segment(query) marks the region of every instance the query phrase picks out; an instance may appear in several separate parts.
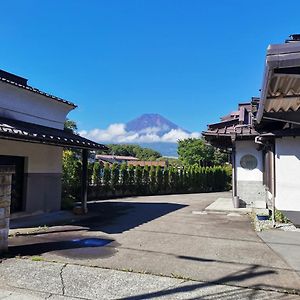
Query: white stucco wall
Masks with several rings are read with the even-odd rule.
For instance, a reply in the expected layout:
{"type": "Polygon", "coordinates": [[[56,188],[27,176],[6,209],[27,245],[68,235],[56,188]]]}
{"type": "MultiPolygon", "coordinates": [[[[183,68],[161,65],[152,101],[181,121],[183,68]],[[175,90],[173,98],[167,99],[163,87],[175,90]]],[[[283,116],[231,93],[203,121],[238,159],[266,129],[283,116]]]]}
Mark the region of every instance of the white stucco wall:
{"type": "Polygon", "coordinates": [[[276,187],[276,191],[275,204],[277,209],[285,211],[300,211],[300,138],[286,137],[281,139],[276,139],[275,152],[275,169],[276,187]]]}
{"type": "Polygon", "coordinates": [[[65,119],[69,111],[73,109],[73,107],[66,104],[35,93],[12,85],[4,82],[0,82],[0,116],[32,123],[59,129],[63,129],[65,119]]]}
{"type": "Polygon", "coordinates": [[[253,140],[251,141],[236,141],[236,157],[237,195],[240,199],[247,206],[251,207],[264,208],[266,207],[266,203],[265,188],[263,184],[262,161],[262,152],[257,150],[257,143],[256,145],[253,140]],[[242,168],[241,163],[241,158],[245,155],[253,155],[257,160],[257,166],[252,170],[242,168]]]}
{"type": "Polygon", "coordinates": [[[0,139],[0,155],[20,156],[25,157],[25,173],[62,173],[62,148],[53,146],[38,144],[29,143],[25,143],[14,141],[0,139]]]}
{"type": "Polygon", "coordinates": [[[262,162],[262,155],[261,151],[257,151],[256,149],[258,145],[253,142],[255,141],[237,141],[236,144],[236,153],[237,175],[237,180],[240,181],[261,181],[263,180],[263,176],[262,169],[263,169],[262,162]],[[255,156],[258,162],[257,166],[254,170],[250,170],[244,169],[241,166],[240,161],[243,156],[248,154],[252,154],[251,155],[255,156]]]}

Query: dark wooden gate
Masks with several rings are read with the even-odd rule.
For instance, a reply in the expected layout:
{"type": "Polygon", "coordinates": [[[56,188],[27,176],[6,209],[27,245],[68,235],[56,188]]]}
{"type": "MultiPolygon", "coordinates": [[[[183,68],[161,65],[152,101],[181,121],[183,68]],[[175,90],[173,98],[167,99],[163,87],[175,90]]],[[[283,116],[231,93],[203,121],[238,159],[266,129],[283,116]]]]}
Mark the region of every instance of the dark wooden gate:
{"type": "Polygon", "coordinates": [[[4,156],[0,155],[0,165],[10,166],[14,166],[15,172],[12,176],[12,180],[11,201],[11,213],[23,211],[24,209],[23,191],[24,183],[24,157],[12,156],[4,156]]]}

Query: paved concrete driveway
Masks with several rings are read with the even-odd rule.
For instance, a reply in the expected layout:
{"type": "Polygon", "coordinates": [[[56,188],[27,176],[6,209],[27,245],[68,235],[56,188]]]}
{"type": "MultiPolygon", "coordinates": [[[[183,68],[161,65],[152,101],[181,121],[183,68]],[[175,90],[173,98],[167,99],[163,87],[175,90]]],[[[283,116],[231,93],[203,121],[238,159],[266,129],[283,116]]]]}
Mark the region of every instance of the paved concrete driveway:
{"type": "Polygon", "coordinates": [[[254,231],[248,215],[244,215],[217,213],[208,213],[203,211],[206,207],[219,197],[227,197],[229,193],[212,193],[210,194],[200,194],[142,197],[127,198],[90,204],[90,210],[99,211],[99,217],[94,217],[76,224],[54,227],[42,232],[24,236],[18,236],[10,239],[10,251],[11,255],[32,256],[37,256],[50,261],[55,261],[64,264],[75,264],[105,268],[168,276],[182,280],[187,279],[205,283],[211,286],[220,284],[230,286],[269,290],[300,290],[300,280],[298,276],[285,261],[262,241],[254,231]]]}

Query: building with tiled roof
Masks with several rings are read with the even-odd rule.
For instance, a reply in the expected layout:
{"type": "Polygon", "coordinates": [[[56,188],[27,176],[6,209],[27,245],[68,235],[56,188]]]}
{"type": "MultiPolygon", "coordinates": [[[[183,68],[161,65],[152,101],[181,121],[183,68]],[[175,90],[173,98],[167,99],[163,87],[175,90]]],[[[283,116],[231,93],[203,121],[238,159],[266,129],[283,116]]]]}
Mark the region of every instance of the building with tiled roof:
{"type": "Polygon", "coordinates": [[[296,225],[300,225],[300,110],[300,35],[291,35],[290,39],[283,44],[269,46],[267,51],[266,62],[260,99],[253,97],[251,102],[239,105],[238,110],[222,118],[219,123],[210,124],[203,134],[206,140],[215,146],[232,151],[233,178],[232,183],[233,198],[236,205],[242,204],[259,209],[269,209],[272,213],[273,222],[275,219],[275,208],[281,211],[296,225]]]}
{"type": "MultiPolygon", "coordinates": [[[[29,86],[25,78],[0,70],[0,165],[13,166],[15,172],[13,176],[11,206],[11,213],[22,215],[29,213],[55,211],[60,209],[61,205],[62,152],[64,147],[82,149],[84,166],[87,159],[87,150],[102,150],[106,147],[64,129],[67,114],[77,106],[71,102],[29,86]]],[[[86,184],[83,177],[83,188],[86,184]]]]}

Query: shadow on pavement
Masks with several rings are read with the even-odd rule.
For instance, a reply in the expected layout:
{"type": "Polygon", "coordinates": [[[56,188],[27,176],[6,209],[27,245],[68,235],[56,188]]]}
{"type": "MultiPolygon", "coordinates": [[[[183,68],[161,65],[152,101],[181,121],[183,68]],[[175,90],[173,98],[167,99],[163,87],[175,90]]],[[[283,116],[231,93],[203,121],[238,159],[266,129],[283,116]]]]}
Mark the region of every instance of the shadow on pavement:
{"type": "MultiPolygon", "coordinates": [[[[244,288],[234,287],[229,291],[218,292],[216,293],[209,292],[209,295],[205,296],[199,296],[194,298],[192,295],[193,292],[197,292],[202,293],[198,290],[224,284],[236,283],[252,278],[259,277],[275,273],[277,272],[270,270],[265,270],[261,271],[256,269],[259,267],[253,266],[242,270],[220,278],[216,280],[208,282],[198,283],[188,283],[183,282],[181,286],[176,287],[155,292],[138,295],[123,298],[121,299],[126,300],[154,299],[159,297],[172,296],[176,297],[183,293],[191,293],[191,297],[190,300],[195,299],[270,299],[270,294],[264,296],[265,291],[263,291],[260,289],[273,290],[277,288],[273,286],[271,287],[269,286],[259,285],[249,286],[254,290],[249,290],[244,288]]],[[[283,298],[281,294],[277,299],[290,299],[288,298],[283,298]]],[[[272,299],[276,299],[274,296],[272,299]]]]}
{"type": "Polygon", "coordinates": [[[14,245],[9,247],[9,257],[24,256],[38,256],[43,254],[47,252],[51,252],[59,254],[61,256],[65,256],[75,258],[101,258],[113,256],[117,250],[113,247],[104,247],[114,242],[114,240],[110,239],[106,239],[98,237],[85,237],[83,238],[73,238],[69,240],[65,240],[51,241],[48,240],[44,241],[41,239],[36,243],[23,244],[19,245],[14,245]]]}
{"type": "Polygon", "coordinates": [[[121,233],[136,227],[167,214],[187,206],[186,205],[167,203],[150,203],[128,202],[98,202],[89,204],[89,211],[93,212],[93,216],[72,223],[64,226],[60,226],[35,232],[22,234],[9,238],[9,256],[29,256],[40,255],[44,253],[51,252],[64,256],[75,258],[92,258],[106,257],[114,255],[116,251],[117,243],[111,239],[99,238],[98,234],[93,235],[92,231],[100,231],[108,234],[121,233]],[[94,245],[91,241],[95,241],[94,245]]]}
{"type": "Polygon", "coordinates": [[[91,230],[96,230],[111,234],[121,233],[163,216],[172,212],[186,207],[186,205],[171,203],[151,203],[129,202],[98,202],[89,204],[89,211],[98,212],[100,215],[73,223],[76,225],[87,227],[91,230]]]}

